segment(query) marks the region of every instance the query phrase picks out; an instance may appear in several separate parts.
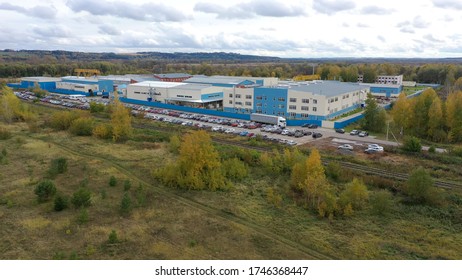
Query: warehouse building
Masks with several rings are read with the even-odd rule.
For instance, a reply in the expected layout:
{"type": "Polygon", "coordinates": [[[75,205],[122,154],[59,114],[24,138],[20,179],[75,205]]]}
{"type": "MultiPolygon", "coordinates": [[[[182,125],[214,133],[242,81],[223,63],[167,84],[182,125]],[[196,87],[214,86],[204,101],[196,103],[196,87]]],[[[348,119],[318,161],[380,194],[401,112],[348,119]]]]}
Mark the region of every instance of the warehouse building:
{"type": "Polygon", "coordinates": [[[12,83],[8,84],[9,87],[17,89],[28,89],[33,88],[37,86],[41,88],[42,89],[50,91],[54,90],[56,87],[56,82],[62,81],[61,80],[61,78],[45,77],[23,77],[25,78],[21,78],[20,83],[12,83]]]}
{"type": "Polygon", "coordinates": [[[155,78],[161,81],[168,82],[182,82],[192,77],[192,75],[183,73],[170,73],[166,74],[154,74],[154,78],[155,78]]]}
{"type": "Polygon", "coordinates": [[[224,112],[237,113],[258,113],[282,116],[288,119],[315,120],[327,120],[343,114],[355,109],[362,105],[370,91],[368,86],[361,85],[353,83],[343,83],[336,81],[316,81],[297,83],[293,82],[287,83],[281,83],[277,86],[269,87],[241,88],[236,87],[225,93],[223,102],[224,112]]]}
{"type": "MultiPolygon", "coordinates": [[[[385,84],[402,85],[403,83],[403,75],[389,76],[391,75],[381,75],[376,77],[375,82],[377,84],[385,84]]],[[[363,79],[364,76],[360,74],[359,76],[358,74],[358,83],[363,83],[364,80],[363,79]]]]}
{"type": "Polygon", "coordinates": [[[390,97],[396,97],[401,93],[403,89],[403,85],[401,84],[375,84],[361,83],[360,85],[366,86],[370,88],[370,91],[372,95],[377,96],[381,96],[389,98],[390,97]]]}
{"type": "Polygon", "coordinates": [[[105,80],[92,77],[88,78],[86,77],[68,76],[62,78],[60,82],[56,82],[56,89],[52,90],[52,92],[60,93],[65,94],[85,94],[85,95],[101,93],[108,93],[114,91],[114,84],[112,80],[105,80]]]}
{"type": "Polygon", "coordinates": [[[193,107],[214,109],[222,107],[223,95],[223,88],[217,87],[207,84],[196,84],[172,82],[150,81],[144,81],[144,82],[127,85],[126,96],[128,99],[176,105],[193,107]]]}

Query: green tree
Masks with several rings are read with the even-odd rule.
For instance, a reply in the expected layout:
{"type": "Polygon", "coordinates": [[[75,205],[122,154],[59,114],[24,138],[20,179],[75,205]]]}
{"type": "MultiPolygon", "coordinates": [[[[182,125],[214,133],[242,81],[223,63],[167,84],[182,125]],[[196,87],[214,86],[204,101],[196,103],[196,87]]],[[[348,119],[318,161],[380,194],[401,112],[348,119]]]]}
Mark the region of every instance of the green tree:
{"type": "Polygon", "coordinates": [[[112,230],[108,237],[108,243],[111,244],[115,244],[119,242],[118,236],[115,230],[112,230]]]}
{"type": "Polygon", "coordinates": [[[54,210],[58,212],[68,208],[68,198],[62,195],[57,195],[54,200],[54,210]]]}
{"type": "Polygon", "coordinates": [[[128,193],[126,192],[122,198],[120,206],[120,214],[126,216],[130,214],[132,207],[132,205],[130,197],[128,193]]]}
{"type": "Polygon", "coordinates": [[[104,104],[95,102],[96,101],[92,101],[89,103],[90,107],[90,112],[93,113],[104,112],[106,108],[106,106],[104,104]]]}
{"type": "Polygon", "coordinates": [[[379,107],[376,102],[374,97],[370,93],[366,101],[366,108],[364,112],[364,122],[363,127],[367,130],[377,132],[383,132],[385,128],[386,124],[386,114],[383,108],[379,107]]]}
{"type": "Polygon", "coordinates": [[[111,175],[109,182],[109,186],[114,187],[117,185],[117,180],[115,176],[111,175]]]}
{"type": "Polygon", "coordinates": [[[79,136],[91,136],[93,132],[94,122],[95,121],[91,118],[86,117],[84,118],[79,118],[72,121],[69,131],[73,134],[79,136]]]}
{"type": "Polygon", "coordinates": [[[441,198],[435,186],[433,180],[427,171],[421,167],[419,167],[413,171],[410,175],[405,188],[405,192],[409,197],[412,202],[420,204],[438,204],[441,198]]]}
{"type": "Polygon", "coordinates": [[[366,83],[375,83],[376,77],[377,79],[377,74],[375,69],[371,66],[367,66],[363,68],[363,82],[366,83]]]}
{"type": "Polygon", "coordinates": [[[88,189],[84,188],[80,188],[75,192],[74,193],[72,198],[72,202],[75,207],[75,208],[88,207],[91,205],[91,193],[88,189]]]}
{"type": "Polygon", "coordinates": [[[37,196],[39,202],[43,202],[47,201],[52,198],[55,194],[56,192],[56,188],[53,182],[49,180],[44,180],[39,183],[35,188],[34,192],[37,196]]]}
{"type": "Polygon", "coordinates": [[[114,103],[112,108],[111,119],[112,131],[113,141],[115,142],[124,141],[131,137],[133,129],[132,129],[130,112],[119,100],[117,92],[114,92],[114,103]]]}

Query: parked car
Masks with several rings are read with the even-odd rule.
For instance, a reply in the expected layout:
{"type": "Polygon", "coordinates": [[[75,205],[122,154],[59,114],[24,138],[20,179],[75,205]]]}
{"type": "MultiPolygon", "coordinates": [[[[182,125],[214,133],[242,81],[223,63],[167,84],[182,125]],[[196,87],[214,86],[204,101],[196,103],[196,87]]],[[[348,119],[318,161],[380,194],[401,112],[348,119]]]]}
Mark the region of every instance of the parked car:
{"type": "Polygon", "coordinates": [[[383,147],[377,144],[370,144],[369,143],[368,148],[378,148],[381,149],[379,148],[383,149],[383,147]]]}
{"type": "Polygon", "coordinates": [[[343,129],[336,129],[335,131],[338,133],[344,134],[345,132],[345,130],[343,129]]]}
{"type": "Polygon", "coordinates": [[[298,144],[293,140],[288,140],[286,143],[287,145],[294,146],[298,144]]]}
{"type": "Polygon", "coordinates": [[[242,133],[241,131],[239,135],[242,136],[247,136],[248,132],[249,131],[242,131],[242,133]]]}
{"type": "Polygon", "coordinates": [[[343,144],[339,146],[338,145],[338,149],[347,150],[353,151],[351,150],[353,150],[353,146],[349,144],[343,144]]]}
{"type": "Polygon", "coordinates": [[[374,153],[380,153],[384,151],[383,147],[371,147],[373,148],[369,148],[365,149],[365,153],[371,154],[374,153]]]}
{"type": "Polygon", "coordinates": [[[350,133],[350,135],[357,135],[361,132],[357,130],[356,130],[352,130],[350,133]]]}
{"type": "Polygon", "coordinates": [[[358,133],[358,136],[361,137],[365,137],[369,135],[368,132],[364,131],[362,131],[358,133]]]}
{"type": "Polygon", "coordinates": [[[313,139],[314,138],[318,138],[322,137],[322,134],[318,132],[316,132],[312,134],[313,139]]]}

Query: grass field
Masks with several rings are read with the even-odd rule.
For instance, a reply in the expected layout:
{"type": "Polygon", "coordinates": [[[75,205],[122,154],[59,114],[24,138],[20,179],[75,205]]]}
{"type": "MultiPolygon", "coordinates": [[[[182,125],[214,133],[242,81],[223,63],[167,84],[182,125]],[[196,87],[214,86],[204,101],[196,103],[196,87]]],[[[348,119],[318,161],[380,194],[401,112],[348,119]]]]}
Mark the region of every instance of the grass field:
{"type": "MultiPolygon", "coordinates": [[[[11,133],[11,138],[0,141],[0,148],[7,152],[0,166],[0,258],[5,259],[318,259],[462,259],[462,227],[462,200],[458,194],[445,194],[452,197],[450,202],[440,207],[404,204],[401,194],[393,195],[392,209],[385,216],[377,216],[367,207],[350,217],[338,217],[331,220],[319,218],[317,214],[295,203],[290,194],[287,176],[272,176],[263,172],[259,166],[250,168],[250,177],[240,182],[235,182],[229,191],[189,191],[166,187],[153,178],[153,172],[175,158],[168,150],[167,143],[140,140],[155,136],[150,132],[134,141],[118,144],[90,137],[76,137],[64,132],[56,132],[44,127],[32,133],[27,124],[1,125],[11,133]],[[33,189],[44,178],[49,177],[50,162],[59,157],[67,158],[68,171],[53,178],[58,193],[70,197],[80,186],[91,190],[92,205],[84,210],[72,206],[60,212],[53,211],[53,201],[38,203],[33,189]],[[284,198],[278,207],[268,202],[266,192],[268,188],[272,188],[284,198]],[[120,204],[125,192],[130,197],[132,209],[129,215],[120,214],[120,204]],[[119,242],[108,242],[108,236],[115,229],[119,242]],[[109,185],[111,175],[118,179],[114,187],[109,185]]],[[[368,184],[369,193],[373,193],[379,189],[378,185],[368,184]]],[[[219,151],[226,147],[216,146],[219,151]]]]}

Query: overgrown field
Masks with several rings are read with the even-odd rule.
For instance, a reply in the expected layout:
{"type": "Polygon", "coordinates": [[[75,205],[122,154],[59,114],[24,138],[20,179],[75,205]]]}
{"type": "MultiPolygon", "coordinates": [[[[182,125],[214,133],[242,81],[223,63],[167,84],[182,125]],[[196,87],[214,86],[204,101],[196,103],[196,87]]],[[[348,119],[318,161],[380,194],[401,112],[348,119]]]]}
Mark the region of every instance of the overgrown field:
{"type": "MultiPolygon", "coordinates": [[[[425,159],[399,154],[393,155],[393,165],[381,158],[363,158],[357,163],[391,168],[395,171],[411,173],[415,166],[422,165],[425,169],[416,170],[409,183],[368,176],[344,170],[334,163],[322,168],[316,151],[287,149],[282,153],[262,153],[220,144],[213,144],[206,133],[190,133],[184,130],[170,129],[159,131],[146,129],[124,130],[119,124],[130,125],[121,108],[119,122],[115,122],[112,112],[112,126],[103,119],[95,119],[89,114],[57,111],[40,107],[19,112],[24,122],[0,123],[0,258],[5,259],[329,259],[461,259],[462,253],[462,198],[459,192],[435,190],[428,176],[460,180],[460,160],[456,157],[429,156],[425,159]]],[[[354,160],[330,154],[330,159],[354,160]]]]}

